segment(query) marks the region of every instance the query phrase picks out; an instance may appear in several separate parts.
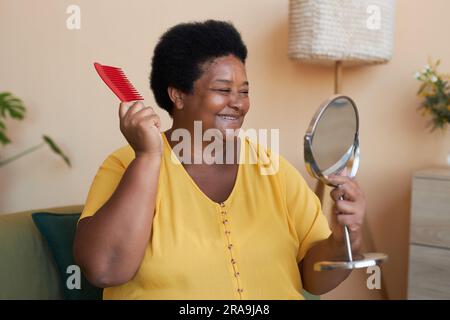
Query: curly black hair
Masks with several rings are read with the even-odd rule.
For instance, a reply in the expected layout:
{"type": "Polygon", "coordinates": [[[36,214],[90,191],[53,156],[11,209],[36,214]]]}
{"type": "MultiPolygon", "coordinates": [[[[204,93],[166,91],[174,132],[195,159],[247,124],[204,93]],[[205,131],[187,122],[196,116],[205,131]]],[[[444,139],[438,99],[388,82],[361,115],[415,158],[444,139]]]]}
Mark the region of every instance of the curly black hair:
{"type": "Polygon", "coordinates": [[[241,38],[240,34],[232,24],[228,22],[213,20],[208,20],[203,22],[180,23],[171,28],[162,35],[154,50],[150,80],[150,85],[157,103],[161,108],[165,110],[172,116],[173,104],[168,94],[167,90],[169,86],[176,88],[185,93],[189,94],[193,92],[193,83],[202,76],[202,65],[216,58],[229,55],[233,55],[240,59],[244,64],[247,56],[247,49],[241,38]]]}

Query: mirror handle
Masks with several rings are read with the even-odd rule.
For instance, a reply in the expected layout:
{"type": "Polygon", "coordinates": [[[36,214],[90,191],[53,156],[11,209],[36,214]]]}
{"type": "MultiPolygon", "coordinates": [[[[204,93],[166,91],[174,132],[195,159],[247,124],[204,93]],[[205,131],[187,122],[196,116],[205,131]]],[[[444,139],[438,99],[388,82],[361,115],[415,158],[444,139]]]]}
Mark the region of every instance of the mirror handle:
{"type": "Polygon", "coordinates": [[[350,237],[349,235],[349,231],[347,225],[344,225],[344,231],[345,241],[345,245],[347,253],[347,257],[349,262],[352,262],[353,260],[351,245],[350,237]]]}
{"type": "MultiPolygon", "coordinates": [[[[349,231],[347,225],[344,225],[343,230],[344,228],[344,240],[347,256],[348,261],[351,262],[353,261],[353,258],[351,244],[349,233],[349,231]]],[[[338,199],[340,200],[344,200],[342,196],[338,199]]]]}

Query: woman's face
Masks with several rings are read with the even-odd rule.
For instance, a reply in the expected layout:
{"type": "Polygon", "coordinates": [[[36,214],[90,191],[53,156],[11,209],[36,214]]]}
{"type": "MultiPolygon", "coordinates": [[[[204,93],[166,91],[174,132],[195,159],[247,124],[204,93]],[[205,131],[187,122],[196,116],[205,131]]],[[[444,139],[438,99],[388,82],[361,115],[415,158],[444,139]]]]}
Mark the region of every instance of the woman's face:
{"type": "Polygon", "coordinates": [[[237,58],[233,54],[228,56],[220,57],[204,64],[202,69],[204,70],[202,76],[194,82],[193,93],[185,95],[183,101],[184,107],[181,115],[184,123],[187,127],[192,127],[194,121],[201,121],[203,131],[210,129],[219,129],[225,138],[226,129],[231,129],[235,130],[241,128],[245,116],[249,109],[249,96],[248,98],[249,85],[244,64],[237,58]]]}

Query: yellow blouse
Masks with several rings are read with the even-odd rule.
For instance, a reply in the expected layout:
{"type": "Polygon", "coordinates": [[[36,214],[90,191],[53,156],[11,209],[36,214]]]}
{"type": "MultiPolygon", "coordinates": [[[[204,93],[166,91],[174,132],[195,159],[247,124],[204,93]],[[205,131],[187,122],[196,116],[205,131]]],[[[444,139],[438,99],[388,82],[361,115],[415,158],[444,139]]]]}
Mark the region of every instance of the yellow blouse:
{"type": "MultiPolygon", "coordinates": [[[[194,182],[173,152],[164,134],[162,134],[164,146],[152,232],[141,266],[132,280],[120,286],[104,288],[103,299],[303,299],[301,278],[298,265],[314,242],[327,238],[331,233],[319,201],[296,169],[281,156],[277,165],[274,157],[270,158],[270,151],[263,149],[246,138],[241,145],[241,159],[234,187],[226,202],[216,203],[206,196],[194,182]],[[272,165],[273,174],[267,174],[267,167],[272,165]],[[252,156],[261,161],[249,161],[252,156]]],[[[80,219],[93,215],[111,196],[128,166],[135,156],[132,148],[128,144],[109,155],[99,169],[92,184],[80,219]]]]}

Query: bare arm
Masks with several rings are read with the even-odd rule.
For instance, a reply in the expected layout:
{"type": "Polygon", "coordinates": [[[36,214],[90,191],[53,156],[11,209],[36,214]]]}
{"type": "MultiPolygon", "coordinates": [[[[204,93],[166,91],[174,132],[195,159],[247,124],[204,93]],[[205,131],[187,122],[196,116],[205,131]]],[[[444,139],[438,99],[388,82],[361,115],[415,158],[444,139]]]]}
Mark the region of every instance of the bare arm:
{"type": "Polygon", "coordinates": [[[121,104],[120,110],[121,124],[121,130],[135,151],[136,157],[128,166],[117,187],[107,202],[91,217],[86,217],[79,222],[74,241],[74,254],[75,260],[82,270],[89,282],[98,287],[106,287],[120,285],[132,279],[141,264],[150,237],[155,206],[162,151],[162,144],[159,129],[159,118],[151,108],[144,108],[141,103],[136,103],[129,107],[125,104],[121,104]]]}
{"type": "Polygon", "coordinates": [[[326,293],[335,288],[350,275],[351,270],[340,270],[320,271],[320,272],[313,270],[313,267],[316,262],[330,260],[338,256],[344,256],[343,243],[341,246],[333,241],[332,236],[319,242],[309,250],[299,266],[302,277],[304,289],[312,294],[319,295],[326,293]]]}
{"type": "Polygon", "coordinates": [[[344,241],[343,226],[347,225],[349,229],[352,249],[352,253],[357,255],[360,253],[362,242],[362,225],[366,208],[366,203],[364,193],[355,180],[344,176],[330,176],[329,179],[334,185],[338,186],[331,192],[331,196],[335,202],[333,209],[332,220],[332,235],[327,239],[320,241],[316,245],[309,249],[299,266],[302,277],[304,289],[311,293],[318,295],[323,294],[335,288],[350,275],[351,270],[314,271],[313,266],[317,262],[346,256],[344,241]]]}

